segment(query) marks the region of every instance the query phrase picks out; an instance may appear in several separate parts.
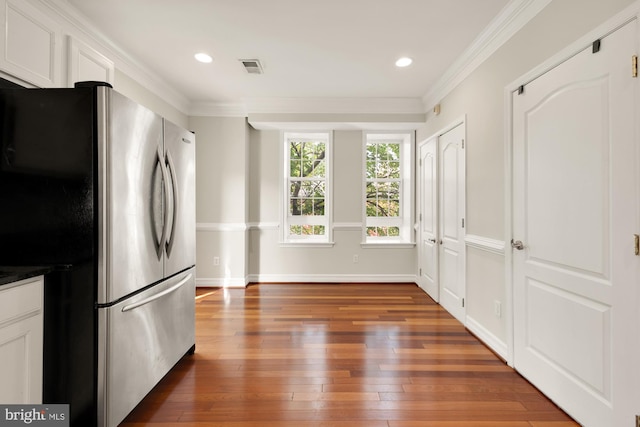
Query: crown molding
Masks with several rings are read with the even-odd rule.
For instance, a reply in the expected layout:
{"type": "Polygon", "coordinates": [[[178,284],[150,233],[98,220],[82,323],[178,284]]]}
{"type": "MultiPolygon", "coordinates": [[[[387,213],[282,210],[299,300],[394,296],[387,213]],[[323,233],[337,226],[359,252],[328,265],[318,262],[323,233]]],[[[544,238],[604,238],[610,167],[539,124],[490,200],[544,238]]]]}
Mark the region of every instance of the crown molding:
{"type": "Polygon", "coordinates": [[[65,0],[27,0],[46,8],[59,17],[68,32],[91,45],[97,46],[113,60],[117,68],[141,85],[167,102],[184,114],[198,116],[244,117],[254,113],[288,113],[381,114],[411,114],[427,112],[466,78],[528,22],[553,0],[512,0],[443,75],[427,94],[420,98],[249,98],[236,103],[193,103],[151,70],[114,43],[105,35],[93,27],[88,19],[65,0]]]}
{"type": "Polygon", "coordinates": [[[479,66],[485,61],[553,0],[511,0],[501,12],[449,68],[423,98],[423,103],[429,110],[451,92],[479,66]]]}
{"type": "Polygon", "coordinates": [[[82,41],[91,45],[97,45],[115,64],[117,68],[133,79],[139,84],[167,102],[184,114],[188,114],[190,104],[189,100],[147,67],[128,54],[101,32],[93,27],[89,20],[65,0],[39,0],[39,2],[61,19],[65,30],[73,36],[79,36],[82,41]]]}

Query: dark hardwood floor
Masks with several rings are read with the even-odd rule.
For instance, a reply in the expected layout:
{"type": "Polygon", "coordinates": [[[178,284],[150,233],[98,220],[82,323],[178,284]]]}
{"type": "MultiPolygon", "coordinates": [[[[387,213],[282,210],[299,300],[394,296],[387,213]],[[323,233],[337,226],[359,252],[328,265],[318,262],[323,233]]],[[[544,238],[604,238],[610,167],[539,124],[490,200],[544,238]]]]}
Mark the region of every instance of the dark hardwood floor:
{"type": "Polygon", "coordinates": [[[251,426],[260,427],[572,427],[579,426],[477,340],[457,321],[416,286],[409,284],[280,285],[261,284],[242,289],[198,289],[196,310],[196,355],[184,357],[122,423],[121,427],[251,426]]]}

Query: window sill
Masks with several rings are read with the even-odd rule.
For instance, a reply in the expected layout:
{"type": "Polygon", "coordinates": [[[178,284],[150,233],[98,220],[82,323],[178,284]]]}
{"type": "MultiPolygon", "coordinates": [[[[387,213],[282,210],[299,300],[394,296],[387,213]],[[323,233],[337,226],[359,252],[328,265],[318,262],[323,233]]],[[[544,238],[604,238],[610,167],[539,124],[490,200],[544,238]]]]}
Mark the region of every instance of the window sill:
{"type": "Polygon", "coordinates": [[[387,241],[389,242],[362,242],[361,245],[362,248],[384,248],[405,249],[411,249],[415,247],[415,243],[413,242],[387,241]]]}
{"type": "Polygon", "coordinates": [[[280,242],[279,245],[281,247],[302,248],[300,247],[315,248],[330,248],[334,246],[336,242],[280,242]]]}

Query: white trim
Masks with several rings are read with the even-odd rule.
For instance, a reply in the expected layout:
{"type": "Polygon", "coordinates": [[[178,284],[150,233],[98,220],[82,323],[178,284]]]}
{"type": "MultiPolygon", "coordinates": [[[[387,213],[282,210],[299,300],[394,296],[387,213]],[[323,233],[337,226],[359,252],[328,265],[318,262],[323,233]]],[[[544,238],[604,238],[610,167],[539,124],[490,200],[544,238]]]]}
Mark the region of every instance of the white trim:
{"type": "MultiPolygon", "coordinates": [[[[196,231],[210,232],[231,231],[258,230],[277,230],[280,228],[280,224],[276,222],[251,222],[246,224],[242,223],[196,223],[196,231]]],[[[333,229],[340,231],[360,231],[362,227],[362,223],[358,222],[341,222],[333,224],[333,229]]]]}
{"type": "Polygon", "coordinates": [[[416,243],[409,242],[391,241],[381,241],[375,242],[361,242],[360,247],[368,249],[410,249],[415,247],[416,243]]]}
{"type": "Polygon", "coordinates": [[[416,283],[417,277],[413,274],[391,274],[387,275],[381,274],[366,275],[354,274],[338,274],[334,275],[312,274],[251,274],[249,278],[250,283],[268,283],[272,282],[293,283],[416,283]]]}
{"type": "Polygon", "coordinates": [[[551,0],[512,0],[464,52],[441,77],[427,94],[423,98],[423,102],[428,111],[434,105],[438,103],[453,90],[515,34],[551,2],[551,0]]]}
{"type": "Polygon", "coordinates": [[[247,117],[248,115],[246,106],[242,103],[221,103],[210,102],[206,103],[192,103],[188,111],[189,115],[195,117],[200,116],[229,117],[247,117]]]}
{"type": "Polygon", "coordinates": [[[333,226],[334,231],[338,230],[341,231],[361,231],[362,227],[362,223],[360,222],[341,222],[339,223],[337,222],[333,224],[333,226]]]}
{"type": "Polygon", "coordinates": [[[209,232],[235,231],[245,231],[249,229],[249,225],[242,223],[196,223],[196,231],[209,232]]]}
{"type": "Polygon", "coordinates": [[[248,283],[248,278],[196,278],[196,287],[210,287],[239,288],[245,288],[249,282],[248,283]]]}
{"type": "Polygon", "coordinates": [[[477,235],[467,234],[465,237],[465,242],[467,246],[486,251],[500,255],[504,255],[505,251],[505,242],[500,240],[493,239],[477,235]]]}
{"type": "Polygon", "coordinates": [[[246,110],[249,114],[267,114],[288,113],[305,114],[312,113],[349,114],[353,113],[360,114],[420,114],[425,112],[425,107],[421,98],[367,98],[345,97],[310,98],[291,98],[284,97],[280,98],[245,98],[246,110]]]}
{"type": "Polygon", "coordinates": [[[330,248],[334,246],[335,242],[331,241],[329,242],[325,241],[303,240],[299,242],[291,240],[293,241],[283,241],[279,242],[279,247],[290,248],[330,248]]]}
{"type": "Polygon", "coordinates": [[[465,327],[471,332],[493,351],[505,360],[507,360],[508,352],[508,348],[507,344],[483,326],[471,316],[467,315],[465,327]]]}
{"type": "Polygon", "coordinates": [[[248,223],[247,226],[250,230],[278,230],[280,226],[281,225],[277,222],[255,222],[251,223],[248,223]]]}

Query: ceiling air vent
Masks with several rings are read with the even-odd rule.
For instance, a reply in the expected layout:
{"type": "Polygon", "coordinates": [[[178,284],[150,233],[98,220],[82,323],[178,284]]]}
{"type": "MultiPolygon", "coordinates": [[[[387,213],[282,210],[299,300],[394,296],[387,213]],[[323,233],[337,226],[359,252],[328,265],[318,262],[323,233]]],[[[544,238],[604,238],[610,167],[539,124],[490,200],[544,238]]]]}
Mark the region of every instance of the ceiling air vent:
{"type": "Polygon", "coordinates": [[[241,59],[240,61],[244,66],[247,72],[251,74],[263,74],[263,68],[259,60],[255,59],[241,59]]]}

